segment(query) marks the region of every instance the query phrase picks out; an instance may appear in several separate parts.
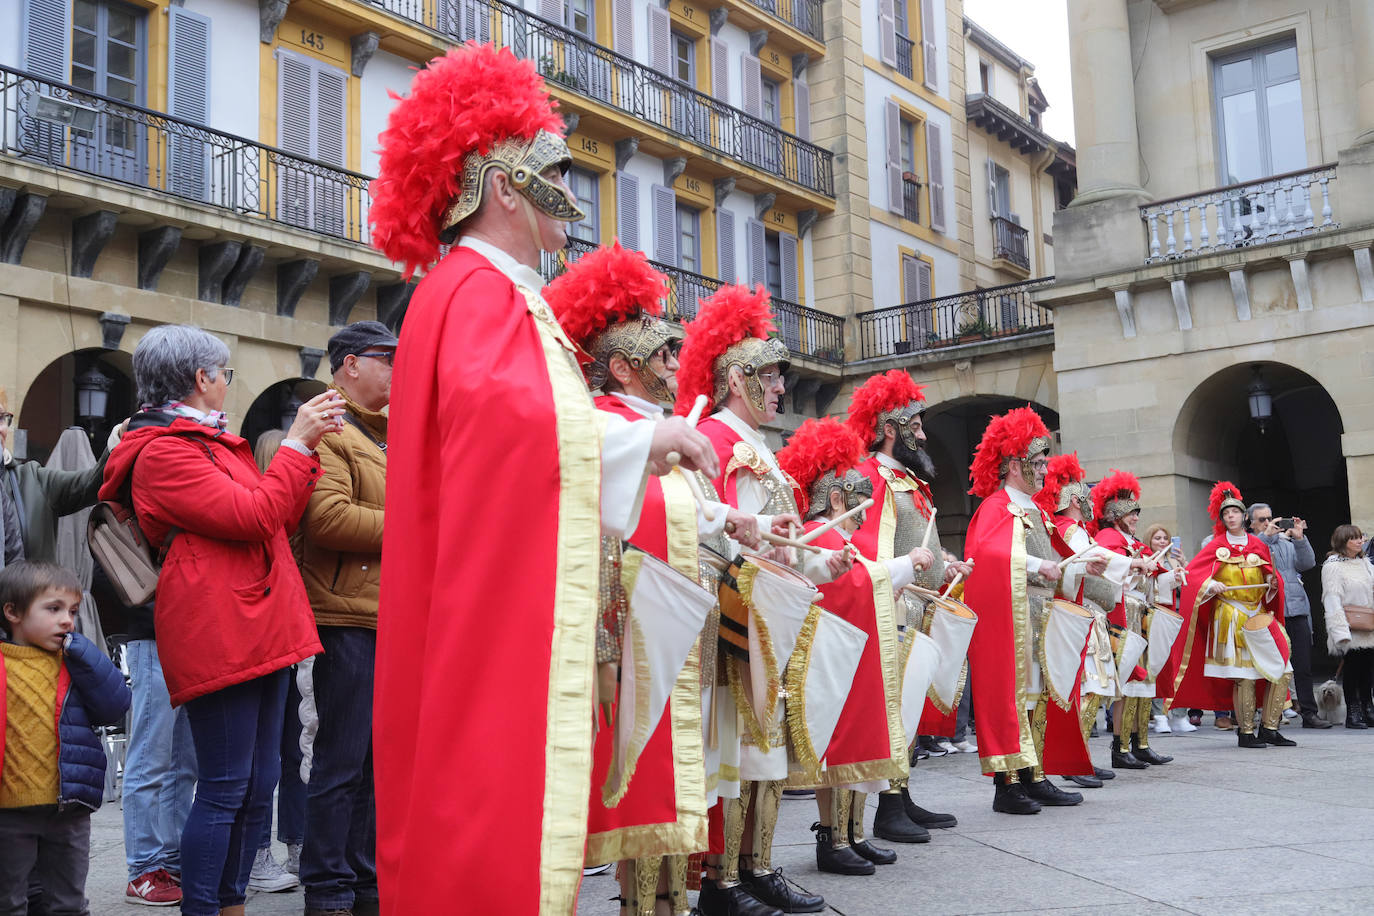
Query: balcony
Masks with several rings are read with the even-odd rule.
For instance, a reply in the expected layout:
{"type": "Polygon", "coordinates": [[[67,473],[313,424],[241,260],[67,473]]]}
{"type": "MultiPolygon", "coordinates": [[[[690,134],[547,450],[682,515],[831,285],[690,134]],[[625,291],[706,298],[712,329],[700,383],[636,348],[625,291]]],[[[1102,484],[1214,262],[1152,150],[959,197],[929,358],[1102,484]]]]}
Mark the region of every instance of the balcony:
{"type": "Polygon", "coordinates": [[[1005,261],[1023,270],[1029,270],[1028,237],[1028,229],[1003,217],[997,216],[992,218],[994,241],[994,259],[1005,261]]]}
{"type": "Polygon", "coordinates": [[[919,223],[919,198],[921,185],[915,175],[909,172],[902,175],[902,193],[903,217],[910,221],[919,223]]]}
{"type": "Polygon", "coordinates": [[[1281,241],[1339,229],[1339,224],[1333,220],[1329,184],[1336,179],[1335,163],[1278,175],[1253,182],[1234,184],[1196,194],[1149,203],[1139,208],[1146,230],[1148,253],[1144,263],[1150,264],[1281,241]]]}
{"type": "MultiPolygon", "coordinates": [[[[773,297],[774,321],[781,338],[793,354],[835,365],[843,364],[843,318],[803,306],[777,297],[773,297]]],[[[698,301],[708,297],[725,284],[721,280],[651,260],[650,264],[668,277],[668,295],[665,305],[665,319],[680,323],[692,320],[696,316],[698,301]]],[[[598,247],[596,243],[573,238],[562,252],[542,254],[541,273],[551,280],[584,254],[598,247]]]]}
{"type": "Polygon", "coordinates": [[[1053,325],[1052,311],[1033,302],[1034,292],[1054,284],[1053,276],[911,303],[857,314],[860,360],[927,351],[990,340],[1002,340],[1051,329],[1053,325]]]}
{"type": "MultiPolygon", "coordinates": [[[[501,0],[445,0],[436,4],[415,0],[370,0],[370,4],[433,30],[455,43],[475,39],[509,48],[518,57],[532,60],[550,83],[621,112],[721,156],[729,157],[823,196],[834,198],[833,154],[640,63],[593,42],[575,32],[501,0]]],[[[781,4],[788,9],[807,0],[758,0],[781,4]]]]}
{"type": "Polygon", "coordinates": [[[899,33],[896,36],[896,68],[900,74],[910,79],[914,79],[913,51],[914,41],[906,36],[899,33]]]}
{"type": "Polygon", "coordinates": [[[37,164],[89,174],[250,217],[274,221],[340,239],[368,243],[369,177],[125,102],[81,90],[16,69],[0,66],[0,153],[37,164]]]}
{"type": "Polygon", "coordinates": [[[745,0],[751,5],[766,12],[792,26],[804,34],[823,42],[822,0],[745,0]]]}

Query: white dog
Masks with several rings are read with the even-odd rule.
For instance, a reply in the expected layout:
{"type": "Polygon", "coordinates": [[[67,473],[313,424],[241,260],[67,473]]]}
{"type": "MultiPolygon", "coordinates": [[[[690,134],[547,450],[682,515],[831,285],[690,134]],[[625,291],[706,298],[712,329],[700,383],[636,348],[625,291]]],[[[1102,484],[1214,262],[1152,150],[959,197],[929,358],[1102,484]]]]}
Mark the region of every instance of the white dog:
{"type": "Polygon", "coordinates": [[[1325,682],[1318,686],[1316,690],[1316,699],[1318,707],[1318,717],[1334,725],[1339,726],[1344,724],[1347,712],[1343,688],[1339,682],[1333,679],[1325,682]]]}

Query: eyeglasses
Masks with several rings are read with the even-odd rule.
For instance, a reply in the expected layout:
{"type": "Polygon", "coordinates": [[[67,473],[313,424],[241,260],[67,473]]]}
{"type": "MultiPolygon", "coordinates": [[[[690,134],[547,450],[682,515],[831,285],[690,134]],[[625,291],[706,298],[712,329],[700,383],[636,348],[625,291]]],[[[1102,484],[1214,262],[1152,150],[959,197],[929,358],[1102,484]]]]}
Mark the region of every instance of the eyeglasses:
{"type": "Polygon", "coordinates": [[[219,367],[215,376],[223,375],[226,387],[231,385],[235,370],[230,367],[219,367]]]}
{"type": "Polygon", "coordinates": [[[776,371],[761,371],[756,374],[764,389],[770,389],[782,379],[782,373],[776,371]]]}
{"type": "Polygon", "coordinates": [[[394,366],[395,350],[387,350],[385,351],[367,351],[356,355],[360,358],[371,358],[383,361],[389,366],[394,366]]]}
{"type": "Polygon", "coordinates": [[[9,426],[13,424],[14,420],[14,414],[7,412],[3,413],[0,413],[0,426],[9,426]]]}
{"type": "Polygon", "coordinates": [[[1048,459],[1034,459],[1031,463],[1032,468],[1038,470],[1047,470],[1049,463],[1048,459]]]}

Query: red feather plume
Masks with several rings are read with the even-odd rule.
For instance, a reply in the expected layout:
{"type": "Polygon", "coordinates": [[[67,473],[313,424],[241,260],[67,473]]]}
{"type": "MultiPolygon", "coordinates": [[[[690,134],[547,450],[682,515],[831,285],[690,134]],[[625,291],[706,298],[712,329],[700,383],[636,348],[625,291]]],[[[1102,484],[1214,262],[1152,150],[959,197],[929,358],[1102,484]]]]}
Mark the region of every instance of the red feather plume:
{"type": "Polygon", "coordinates": [[[1234,497],[1237,501],[1244,501],[1239,487],[1228,481],[1219,481],[1213,488],[1209,496],[1208,511],[1209,516],[1214,520],[1214,534],[1219,535],[1224,531],[1225,527],[1220,518],[1221,510],[1221,503],[1226,499],[1234,497]]]}
{"type": "Polygon", "coordinates": [[[752,291],[745,286],[732,284],[721,287],[714,295],[700,303],[697,318],[684,326],[685,338],[679,357],[678,388],[675,412],[684,416],[689,413],[698,395],[704,395],[709,399],[705,416],[717,407],[713,402],[714,380],[714,363],[729,347],[748,337],[766,338],[776,330],[772,320],[769,292],[760,284],[752,291]]]}
{"type": "Polygon", "coordinates": [[[1044,486],[1034,497],[1036,504],[1048,514],[1054,515],[1063,488],[1066,484],[1080,482],[1086,474],[1074,452],[1051,457],[1044,486]]]}
{"type": "Polygon", "coordinates": [[[382,133],[378,177],[372,181],[369,219],[373,227],[373,244],[389,258],[402,265],[406,279],[438,259],[440,223],[460,187],[464,159],[475,149],[485,153],[497,142],[510,137],[533,138],[540,129],[561,134],[564,126],[532,61],[517,59],[509,49],[469,42],[434,59],[414,76],[408,97],[390,93],[396,104],[382,133]]]}
{"type": "Polygon", "coordinates": [[[1002,458],[1022,456],[1035,437],[1050,437],[1049,430],[1036,412],[1030,407],[1014,408],[1007,413],[991,419],[975,452],[970,468],[971,494],[986,498],[998,489],[1001,483],[1000,470],[1002,458]]]}
{"type": "Polygon", "coordinates": [[[1103,520],[1106,503],[1124,492],[1128,492],[1134,499],[1139,500],[1141,491],[1138,480],[1132,473],[1113,469],[1091,491],[1093,515],[1095,521],[1103,520]]]}
{"type": "Polygon", "coordinates": [[[808,419],[793,433],[788,442],[776,455],[780,467],[797,482],[801,490],[800,511],[805,515],[812,485],[824,474],[831,471],[842,472],[858,466],[867,456],[866,443],[847,426],[834,418],[824,417],[819,419],[808,419]]]}
{"type": "Polygon", "coordinates": [[[875,428],[878,415],[914,401],[924,400],[924,389],[904,370],[894,369],[871,377],[855,390],[849,406],[847,425],[867,444],[875,438],[875,428]]]}
{"type": "Polygon", "coordinates": [[[610,246],[603,246],[587,253],[569,265],[567,270],[544,288],[543,296],[571,340],[584,349],[595,336],[614,324],[644,315],[659,317],[663,312],[663,300],[667,294],[666,277],[651,266],[643,252],[624,249],[617,240],[610,246]]]}

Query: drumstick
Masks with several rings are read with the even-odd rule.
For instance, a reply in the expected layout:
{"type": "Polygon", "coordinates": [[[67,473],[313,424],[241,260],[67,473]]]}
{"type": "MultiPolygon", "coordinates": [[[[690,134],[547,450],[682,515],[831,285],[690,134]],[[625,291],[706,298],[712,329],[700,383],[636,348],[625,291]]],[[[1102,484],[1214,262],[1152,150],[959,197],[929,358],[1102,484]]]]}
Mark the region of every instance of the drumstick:
{"type": "Polygon", "coordinates": [[[1073,554],[1068,558],[1058,561],[1058,564],[1061,568],[1072,563],[1079,562],[1090,562],[1086,555],[1098,545],[1093,544],[1073,554]]]}
{"type": "Polygon", "coordinates": [[[922,541],[920,546],[924,549],[928,549],[928,544],[932,533],[936,526],[935,522],[937,511],[936,507],[931,505],[931,513],[928,526],[923,536],[922,541]]]}
{"type": "Polygon", "coordinates": [[[708,500],[693,472],[683,471],[682,475],[686,482],[701,510],[707,522],[715,521],[717,503],[708,500]]]}
{"type": "MultiPolygon", "coordinates": [[[[705,408],[708,400],[706,395],[702,394],[697,396],[692,408],[686,417],[687,424],[694,429],[697,425],[701,415],[705,408]]],[[[665,461],[672,466],[677,466],[681,460],[680,452],[672,451],[665,456],[665,461]]]]}
{"type": "Polygon", "coordinates": [[[935,597],[941,597],[940,592],[910,583],[903,586],[903,589],[919,596],[928,598],[935,597]]]}
{"type": "Polygon", "coordinates": [[[760,538],[766,542],[775,546],[799,548],[816,553],[822,552],[821,548],[817,547],[813,545],[789,538],[777,535],[767,531],[760,531],[760,538]]]}
{"type": "Polygon", "coordinates": [[[874,500],[870,498],[841,515],[829,520],[817,528],[799,537],[799,543],[806,545],[823,533],[832,529],[845,520],[874,505],[874,500]]]}
{"type": "MultiPolygon", "coordinates": [[[[961,571],[949,584],[944,591],[942,596],[945,597],[949,596],[953,589],[961,581],[964,575],[961,571]]],[[[973,560],[969,557],[965,562],[972,567],[973,564],[973,560]]]]}

